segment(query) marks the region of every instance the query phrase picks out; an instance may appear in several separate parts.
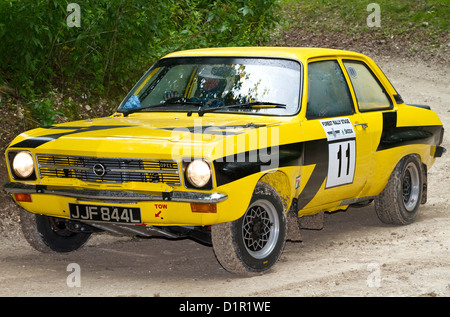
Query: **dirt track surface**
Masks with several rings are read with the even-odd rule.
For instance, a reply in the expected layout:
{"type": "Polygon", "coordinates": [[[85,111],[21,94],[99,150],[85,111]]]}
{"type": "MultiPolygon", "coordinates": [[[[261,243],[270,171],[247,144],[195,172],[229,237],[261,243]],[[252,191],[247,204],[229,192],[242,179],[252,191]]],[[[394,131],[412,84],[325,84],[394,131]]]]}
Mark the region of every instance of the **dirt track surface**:
{"type": "MultiPolygon", "coordinates": [[[[271,271],[264,275],[247,278],[236,276],[223,270],[216,260],[212,248],[189,240],[142,239],[99,234],[93,237],[84,248],[69,254],[41,254],[30,247],[21,235],[14,206],[4,195],[0,195],[0,296],[216,296],[220,297],[239,296],[450,296],[450,202],[449,198],[450,178],[450,152],[439,159],[429,172],[428,204],[422,206],[417,221],[411,225],[398,227],[384,225],[377,218],[373,206],[325,215],[325,229],[303,231],[303,242],[288,242],[280,260],[271,271]],[[80,280],[71,279],[71,263],[79,264],[80,280]],[[79,286],[71,285],[75,281],[80,281],[79,286]]],[[[374,58],[386,74],[407,103],[428,104],[438,113],[446,128],[450,127],[450,67],[409,61],[380,58],[374,58]]],[[[448,132],[444,138],[444,147],[450,149],[448,132]]],[[[0,166],[2,183],[6,180],[4,166],[0,166]]]]}

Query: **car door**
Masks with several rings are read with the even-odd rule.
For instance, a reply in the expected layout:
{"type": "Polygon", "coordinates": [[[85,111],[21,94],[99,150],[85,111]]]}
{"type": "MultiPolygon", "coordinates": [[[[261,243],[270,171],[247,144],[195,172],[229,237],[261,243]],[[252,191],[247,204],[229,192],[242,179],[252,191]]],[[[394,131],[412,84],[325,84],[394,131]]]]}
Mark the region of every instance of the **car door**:
{"type": "Polygon", "coordinates": [[[305,140],[304,151],[303,172],[302,177],[309,177],[299,196],[298,203],[299,210],[303,208],[307,209],[320,207],[325,210],[328,204],[331,208],[341,201],[358,197],[366,184],[371,155],[370,154],[371,144],[370,129],[359,113],[355,111],[355,101],[349,88],[348,80],[341,61],[337,59],[322,59],[309,62],[307,66],[307,99],[305,119],[302,123],[302,133],[305,140]]]}
{"type": "Polygon", "coordinates": [[[386,88],[376,73],[375,69],[372,69],[369,64],[362,60],[351,59],[344,59],[342,62],[348,75],[351,90],[353,90],[355,98],[356,108],[362,120],[368,125],[371,136],[371,148],[368,150],[371,154],[371,164],[368,168],[368,180],[366,190],[362,193],[362,197],[373,195],[374,184],[380,185],[379,181],[375,175],[379,175],[380,170],[390,174],[394,166],[392,165],[395,160],[380,160],[375,158],[377,152],[383,149],[382,136],[391,128],[395,127],[397,123],[397,114],[394,105],[394,101],[388,93],[386,88]]]}

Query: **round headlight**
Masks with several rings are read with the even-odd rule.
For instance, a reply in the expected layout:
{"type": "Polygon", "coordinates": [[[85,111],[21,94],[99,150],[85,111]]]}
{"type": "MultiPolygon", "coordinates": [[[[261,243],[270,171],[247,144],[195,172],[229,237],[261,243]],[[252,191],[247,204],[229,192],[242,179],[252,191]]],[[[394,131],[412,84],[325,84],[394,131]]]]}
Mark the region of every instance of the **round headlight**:
{"type": "Polygon", "coordinates": [[[194,160],[194,161],[190,163],[187,167],[186,172],[186,176],[189,182],[194,186],[200,188],[206,185],[209,181],[211,177],[211,171],[209,166],[205,161],[201,160],[194,160]]]}
{"type": "Polygon", "coordinates": [[[23,178],[27,178],[33,174],[34,170],[34,165],[32,156],[30,152],[23,151],[17,153],[13,160],[12,165],[14,172],[18,177],[23,178]]]}

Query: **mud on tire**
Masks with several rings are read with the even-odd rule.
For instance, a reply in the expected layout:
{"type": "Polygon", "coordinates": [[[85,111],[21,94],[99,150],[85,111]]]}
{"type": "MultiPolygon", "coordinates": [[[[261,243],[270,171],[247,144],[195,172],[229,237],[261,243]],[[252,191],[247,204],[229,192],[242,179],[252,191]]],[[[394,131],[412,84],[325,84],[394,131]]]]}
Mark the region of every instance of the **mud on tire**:
{"type": "Polygon", "coordinates": [[[90,233],[73,232],[67,229],[61,219],[47,216],[34,214],[20,208],[20,218],[22,231],[25,238],[30,245],[37,250],[44,253],[57,252],[69,252],[77,250],[87,242],[90,236],[90,233]]]}
{"type": "Polygon", "coordinates": [[[397,165],[392,173],[384,190],[375,199],[375,208],[378,218],[384,223],[388,224],[403,225],[412,223],[415,219],[422,199],[423,183],[423,174],[420,159],[415,155],[410,155],[403,158],[397,165]]]}
{"type": "Polygon", "coordinates": [[[285,245],[286,231],[286,220],[281,199],[275,190],[269,185],[259,181],[254,191],[249,207],[243,216],[235,221],[219,224],[212,226],[211,231],[213,247],[215,254],[220,264],[229,272],[247,275],[264,272],[271,268],[278,260],[285,245]]]}

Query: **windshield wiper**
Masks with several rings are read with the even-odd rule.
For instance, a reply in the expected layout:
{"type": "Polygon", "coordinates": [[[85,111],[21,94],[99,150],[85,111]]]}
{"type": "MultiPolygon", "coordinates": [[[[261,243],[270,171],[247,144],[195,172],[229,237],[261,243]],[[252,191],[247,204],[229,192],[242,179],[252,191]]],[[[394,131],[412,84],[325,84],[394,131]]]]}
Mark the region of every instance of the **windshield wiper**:
{"type": "Polygon", "coordinates": [[[163,104],[168,105],[180,105],[178,104],[187,105],[193,105],[202,106],[202,102],[196,101],[190,101],[183,99],[178,99],[180,100],[172,101],[168,101],[163,104]]]}
{"type": "Polygon", "coordinates": [[[147,109],[156,108],[164,106],[167,106],[164,104],[160,104],[156,105],[150,105],[142,107],[130,109],[128,110],[117,111],[122,113],[125,117],[132,113],[139,112],[147,109]]]}
{"type": "Polygon", "coordinates": [[[252,108],[257,109],[276,108],[280,108],[285,109],[287,105],[278,103],[261,101],[253,101],[255,102],[250,102],[225,106],[213,108],[210,108],[198,111],[199,116],[203,116],[204,114],[205,113],[212,112],[224,109],[233,108],[252,108]]]}
{"type": "Polygon", "coordinates": [[[171,102],[167,102],[160,104],[154,105],[150,105],[142,107],[130,109],[128,110],[120,111],[125,117],[132,113],[139,112],[144,110],[162,107],[171,106],[176,105],[174,106],[183,105],[195,105],[202,106],[201,102],[194,102],[182,100],[179,100],[171,102]]]}
{"type": "MultiPolygon", "coordinates": [[[[278,103],[261,101],[253,101],[255,102],[250,102],[219,107],[214,108],[200,109],[199,108],[198,115],[203,117],[204,113],[213,112],[219,110],[231,108],[252,108],[256,109],[275,108],[280,108],[285,109],[287,105],[278,103]]],[[[194,102],[181,99],[176,101],[161,103],[163,104],[152,105],[120,111],[125,117],[133,113],[155,108],[170,106],[187,105],[202,106],[202,102],[194,102]]]]}

